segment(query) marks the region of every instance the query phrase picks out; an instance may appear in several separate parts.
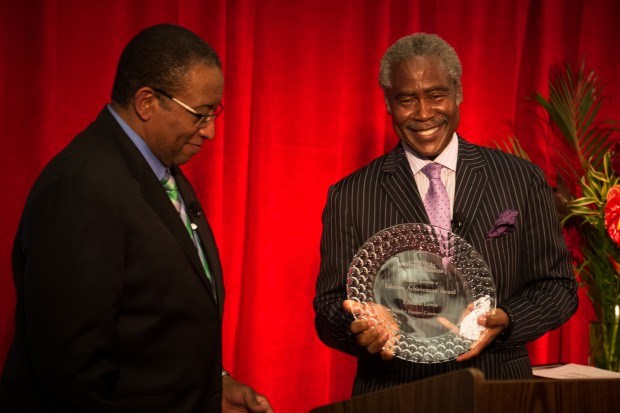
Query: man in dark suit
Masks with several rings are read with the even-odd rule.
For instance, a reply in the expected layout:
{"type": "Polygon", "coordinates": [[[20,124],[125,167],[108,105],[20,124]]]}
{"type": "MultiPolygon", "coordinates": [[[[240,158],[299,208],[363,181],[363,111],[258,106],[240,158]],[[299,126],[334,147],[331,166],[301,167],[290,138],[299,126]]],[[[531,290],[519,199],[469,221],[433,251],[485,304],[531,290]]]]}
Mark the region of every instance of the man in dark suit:
{"type": "MultiPolygon", "coordinates": [[[[461,66],[454,49],[437,36],[420,33],[404,37],[389,48],[381,61],[380,82],[384,92],[387,109],[400,142],[395,149],[348,176],[330,188],[323,216],[322,257],[314,303],[316,329],[321,340],[329,346],[357,357],[358,363],[353,392],[360,394],[467,367],[480,368],[488,379],[515,379],[531,377],[531,368],[525,344],[562,324],[573,314],[577,306],[576,286],[569,256],[559,226],[550,190],[540,169],[528,162],[505,153],[471,144],[456,133],[459,120],[459,105],[462,101],[461,66]],[[454,360],[429,364],[412,362],[393,357],[390,329],[372,319],[359,303],[347,300],[346,281],[349,264],[360,246],[377,232],[394,225],[406,223],[432,223],[423,203],[431,185],[422,169],[433,162],[441,165],[441,180],[449,199],[452,231],[472,245],[482,256],[488,265],[497,289],[497,309],[476,319],[486,330],[477,344],[454,360]]],[[[386,315],[382,321],[394,324],[386,315]]]]}
{"type": "Polygon", "coordinates": [[[214,120],[221,111],[224,82],[219,58],[210,46],[192,32],[174,25],[157,25],[142,31],[128,43],[120,58],[112,93],[112,103],[102,110],[95,121],[49,163],[35,183],[27,201],[14,246],[13,265],[17,296],[15,339],[5,364],[0,391],[0,410],[4,412],[165,412],[272,411],[266,398],[231,378],[221,367],[221,326],[224,292],[220,262],[214,239],[193,190],[178,166],[188,162],[215,133],[214,120]]]}

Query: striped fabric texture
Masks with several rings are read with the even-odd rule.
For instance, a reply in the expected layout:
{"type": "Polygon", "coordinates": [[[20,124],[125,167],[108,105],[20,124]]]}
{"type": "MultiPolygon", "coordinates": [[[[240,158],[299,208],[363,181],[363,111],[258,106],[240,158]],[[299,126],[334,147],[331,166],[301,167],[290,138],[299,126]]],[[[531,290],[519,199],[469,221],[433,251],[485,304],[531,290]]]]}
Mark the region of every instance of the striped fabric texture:
{"type": "Polygon", "coordinates": [[[485,259],[496,284],[498,305],[511,316],[511,327],[475,359],[460,363],[454,361],[432,364],[414,363],[397,359],[386,362],[356,344],[354,335],[347,330],[353,318],[341,308],[346,297],[346,274],[352,258],[362,244],[378,231],[394,225],[406,223],[430,223],[402,147],[398,145],[395,149],[345,178],[330,188],[327,203],[322,216],[321,263],[314,302],[316,330],[321,340],[331,347],[359,358],[353,394],[365,393],[467,367],[480,368],[487,379],[518,379],[531,377],[531,368],[525,344],[558,327],[572,315],[577,307],[576,282],[573,275],[570,259],[560,228],[551,192],[540,169],[531,163],[499,151],[471,144],[459,137],[459,147],[453,217],[459,215],[459,224],[452,227],[452,231],[470,243],[485,259]],[[519,212],[513,232],[501,237],[486,239],[497,216],[508,209],[519,212]]]}

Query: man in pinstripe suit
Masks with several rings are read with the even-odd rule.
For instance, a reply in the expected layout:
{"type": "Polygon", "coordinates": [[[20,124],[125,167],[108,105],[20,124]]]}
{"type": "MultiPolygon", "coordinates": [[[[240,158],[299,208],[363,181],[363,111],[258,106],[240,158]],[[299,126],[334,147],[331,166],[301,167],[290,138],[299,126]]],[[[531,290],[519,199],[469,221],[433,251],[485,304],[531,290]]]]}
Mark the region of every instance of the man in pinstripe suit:
{"type": "Polygon", "coordinates": [[[321,340],[329,346],[357,357],[358,363],[353,393],[360,394],[468,367],[480,368],[488,379],[517,379],[531,377],[531,368],[525,344],[558,327],[572,315],[577,307],[576,284],[571,268],[570,258],[559,227],[551,192],[540,169],[528,162],[505,153],[471,144],[455,133],[459,120],[459,105],[462,100],[461,65],[454,49],[437,36],[419,33],[402,38],[389,48],[381,61],[380,82],[394,129],[401,141],[396,148],[345,178],[330,188],[323,216],[323,234],[321,244],[321,265],[314,302],[316,329],[321,340]],[[380,230],[402,223],[430,223],[423,201],[429,187],[429,179],[420,171],[429,161],[443,165],[441,178],[449,197],[453,232],[466,240],[483,256],[489,267],[497,288],[497,310],[479,318],[477,322],[488,330],[475,347],[455,360],[432,364],[415,363],[395,358],[385,345],[390,336],[386,331],[361,317],[355,321],[351,313],[361,310],[346,298],[346,273],[354,254],[365,241],[380,230]],[[505,216],[508,210],[517,218],[504,223],[503,231],[497,231],[497,219],[505,216]]]}

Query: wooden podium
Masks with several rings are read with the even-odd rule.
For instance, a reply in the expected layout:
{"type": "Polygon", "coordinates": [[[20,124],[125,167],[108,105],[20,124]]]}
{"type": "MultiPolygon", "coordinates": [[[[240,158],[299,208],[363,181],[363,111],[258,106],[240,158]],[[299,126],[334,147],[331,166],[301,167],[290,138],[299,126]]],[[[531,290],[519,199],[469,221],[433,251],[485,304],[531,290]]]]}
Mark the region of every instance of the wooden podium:
{"type": "Polygon", "coordinates": [[[465,369],[447,374],[356,397],[349,400],[313,409],[311,413],[411,413],[415,412],[432,413],[582,413],[605,413],[620,412],[620,379],[564,380],[538,379],[514,381],[487,381],[478,369],[465,369]]]}

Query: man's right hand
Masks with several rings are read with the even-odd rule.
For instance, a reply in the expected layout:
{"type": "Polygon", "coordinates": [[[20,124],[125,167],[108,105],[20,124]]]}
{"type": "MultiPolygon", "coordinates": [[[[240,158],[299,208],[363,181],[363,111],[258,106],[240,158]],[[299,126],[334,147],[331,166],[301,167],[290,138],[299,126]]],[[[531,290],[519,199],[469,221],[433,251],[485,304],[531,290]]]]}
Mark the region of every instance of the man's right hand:
{"type": "Polygon", "coordinates": [[[396,335],[399,330],[398,324],[393,317],[390,311],[385,307],[375,303],[361,303],[351,300],[346,300],[342,303],[344,309],[355,316],[357,319],[350,324],[350,331],[357,336],[356,340],[358,344],[366,348],[370,354],[374,354],[379,353],[383,360],[391,360],[394,356],[392,346],[396,339],[396,335]]]}

